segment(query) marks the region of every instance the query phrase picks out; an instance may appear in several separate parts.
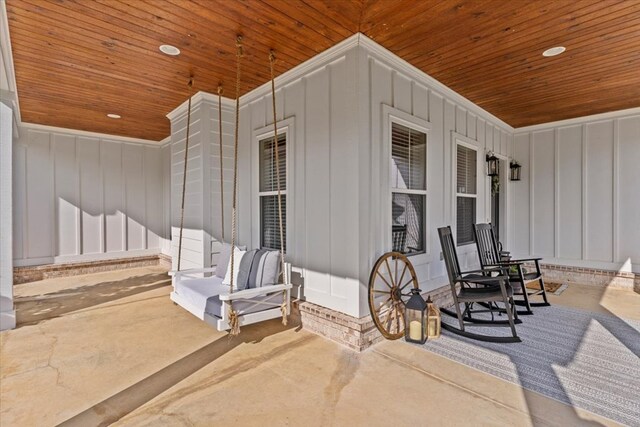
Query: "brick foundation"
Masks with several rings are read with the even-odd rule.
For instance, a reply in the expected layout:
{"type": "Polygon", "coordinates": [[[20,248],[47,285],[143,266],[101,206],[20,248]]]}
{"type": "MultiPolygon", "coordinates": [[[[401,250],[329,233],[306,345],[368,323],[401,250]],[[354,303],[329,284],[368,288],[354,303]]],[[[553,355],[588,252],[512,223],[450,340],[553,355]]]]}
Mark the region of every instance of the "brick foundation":
{"type": "Polygon", "coordinates": [[[72,276],[125,269],[130,268],[153,266],[161,265],[169,269],[171,266],[171,259],[165,255],[152,255],[146,256],[85,262],[58,264],[50,264],[34,266],[19,267],[15,267],[13,271],[13,275],[14,285],[42,280],[51,278],[72,276]]]}
{"type": "MultiPolygon", "coordinates": [[[[297,304],[297,309],[300,313],[301,323],[303,328],[343,345],[355,351],[360,352],[385,339],[377,329],[371,317],[358,318],[305,301],[297,304]]],[[[451,306],[453,302],[449,285],[428,293],[438,306],[445,307],[451,306]]]]}
{"type": "MultiPolygon", "coordinates": [[[[634,273],[579,267],[565,266],[541,263],[540,266],[542,270],[544,280],[550,283],[579,284],[603,287],[609,287],[635,290],[635,292],[640,292],[640,275],[634,273]]],[[[526,268],[531,269],[535,269],[535,264],[525,264],[526,268]]]]}

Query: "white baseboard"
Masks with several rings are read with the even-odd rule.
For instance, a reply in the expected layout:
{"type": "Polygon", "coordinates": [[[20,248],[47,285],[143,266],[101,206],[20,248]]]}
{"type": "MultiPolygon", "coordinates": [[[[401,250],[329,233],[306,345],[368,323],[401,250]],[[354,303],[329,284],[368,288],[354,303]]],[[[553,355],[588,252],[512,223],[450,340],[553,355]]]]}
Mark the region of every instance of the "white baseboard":
{"type": "Polygon", "coordinates": [[[8,330],[16,328],[16,314],[15,310],[10,310],[12,311],[0,312],[0,331],[8,330]]]}

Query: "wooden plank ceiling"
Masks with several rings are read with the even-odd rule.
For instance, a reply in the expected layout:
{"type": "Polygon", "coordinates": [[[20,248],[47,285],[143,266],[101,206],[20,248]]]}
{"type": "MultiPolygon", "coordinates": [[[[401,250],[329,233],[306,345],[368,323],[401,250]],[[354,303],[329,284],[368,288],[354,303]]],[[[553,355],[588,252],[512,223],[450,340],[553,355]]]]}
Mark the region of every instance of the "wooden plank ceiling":
{"type": "Polygon", "coordinates": [[[161,141],[169,132],[169,123],[165,115],[188,97],[187,82],[191,73],[195,74],[195,89],[214,93],[221,82],[228,97],[234,97],[236,33],[244,36],[245,53],[241,93],[248,92],[269,80],[268,53],[272,47],[278,53],[277,74],[283,73],[359,31],[516,128],[522,126],[640,106],[640,1],[631,0],[546,0],[526,1],[490,0],[262,0],[6,0],[22,121],[161,141]],[[162,44],[178,46],[183,53],[175,58],[164,55],[157,48],[162,44]],[[560,45],[567,47],[566,53],[548,59],[540,54],[547,48],[560,45]],[[122,120],[107,119],[106,113],[121,114],[122,120]]]}

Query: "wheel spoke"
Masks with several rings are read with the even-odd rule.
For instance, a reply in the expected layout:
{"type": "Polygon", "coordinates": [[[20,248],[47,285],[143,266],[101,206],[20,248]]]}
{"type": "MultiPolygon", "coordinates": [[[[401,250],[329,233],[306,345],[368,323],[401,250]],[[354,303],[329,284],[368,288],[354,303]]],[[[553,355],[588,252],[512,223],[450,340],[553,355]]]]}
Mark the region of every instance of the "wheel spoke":
{"type": "Polygon", "coordinates": [[[377,293],[385,294],[390,295],[390,292],[386,290],[383,290],[373,289],[372,292],[377,293]]]}
{"type": "Polygon", "coordinates": [[[400,278],[397,283],[402,283],[402,281],[404,277],[408,267],[408,264],[405,263],[400,278]]]}
{"type": "Polygon", "coordinates": [[[392,283],[395,287],[395,281],[394,283],[392,272],[391,274],[391,269],[388,262],[388,258],[385,258],[385,263],[387,270],[388,273],[391,280],[392,280],[392,283]]]}
{"type": "Polygon", "coordinates": [[[398,280],[398,258],[395,258],[394,261],[394,267],[395,271],[394,276],[394,284],[396,283],[400,283],[398,280]]]}
{"type": "Polygon", "coordinates": [[[391,297],[390,297],[385,301],[376,309],[375,308],[376,313],[379,313],[383,307],[385,307],[388,302],[392,301],[391,297]]]}
{"type": "Polygon", "coordinates": [[[381,271],[376,271],[377,275],[382,279],[387,286],[391,289],[392,287],[380,272],[381,271]]]}
{"type": "Polygon", "coordinates": [[[414,281],[412,277],[410,280],[401,287],[400,286],[400,291],[404,290],[406,287],[414,281]]]}

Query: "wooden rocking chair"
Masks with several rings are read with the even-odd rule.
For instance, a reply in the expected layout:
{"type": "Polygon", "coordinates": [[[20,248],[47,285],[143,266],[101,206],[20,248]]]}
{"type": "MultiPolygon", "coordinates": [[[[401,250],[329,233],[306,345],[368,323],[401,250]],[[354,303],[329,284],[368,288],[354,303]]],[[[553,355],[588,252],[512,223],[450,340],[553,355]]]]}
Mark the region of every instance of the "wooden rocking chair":
{"type": "Polygon", "coordinates": [[[533,314],[531,306],[549,306],[539,263],[542,258],[516,259],[518,260],[510,259],[506,262],[499,250],[492,224],[474,224],[474,230],[476,243],[479,257],[482,268],[490,268],[498,266],[509,268],[509,281],[514,289],[514,295],[518,295],[522,296],[522,300],[516,300],[514,304],[526,307],[526,311],[518,311],[518,314],[528,315],[533,314]],[[536,267],[535,272],[525,272],[523,265],[526,262],[534,262],[536,267]],[[541,289],[529,290],[526,285],[532,282],[538,282],[541,289]],[[529,297],[542,296],[544,302],[530,302],[529,297]]]}
{"type": "Polygon", "coordinates": [[[443,322],[441,328],[459,335],[482,341],[507,343],[521,341],[516,332],[515,324],[520,322],[515,311],[513,296],[513,291],[509,283],[509,278],[504,267],[500,266],[495,267],[463,272],[460,269],[451,228],[449,226],[438,229],[439,236],[450,283],[455,308],[455,312],[441,308],[441,312],[458,319],[459,323],[459,328],[443,322]],[[467,331],[465,327],[478,327],[480,326],[510,327],[513,336],[495,336],[478,334],[467,331]],[[508,320],[495,320],[492,313],[503,313],[506,312],[508,320]],[[480,313],[491,313],[491,320],[475,318],[473,316],[480,313]],[[504,308],[498,307],[497,303],[504,303],[504,308]],[[461,310],[460,304],[464,304],[464,311],[461,310]],[[491,275],[498,272],[498,276],[491,275]],[[475,308],[476,304],[482,308],[475,308]]]}

